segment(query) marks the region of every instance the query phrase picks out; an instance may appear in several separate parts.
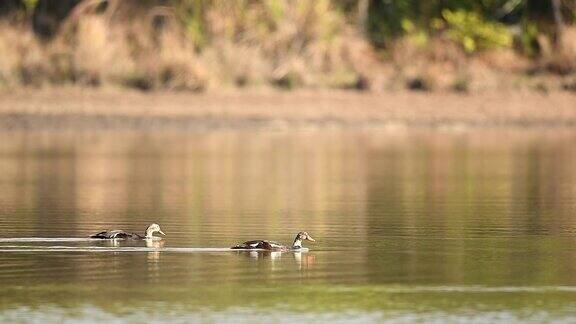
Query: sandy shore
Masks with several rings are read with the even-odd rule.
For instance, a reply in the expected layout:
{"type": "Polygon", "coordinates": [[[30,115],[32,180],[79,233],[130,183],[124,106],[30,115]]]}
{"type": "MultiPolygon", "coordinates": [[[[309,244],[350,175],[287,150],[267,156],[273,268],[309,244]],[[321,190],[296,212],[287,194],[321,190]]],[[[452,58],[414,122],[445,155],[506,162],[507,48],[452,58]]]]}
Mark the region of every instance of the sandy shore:
{"type": "Polygon", "coordinates": [[[24,90],[0,93],[0,129],[37,129],[50,130],[73,129],[98,129],[173,130],[233,128],[338,127],[414,128],[540,128],[576,128],[576,95],[568,92],[539,93],[535,92],[503,92],[472,94],[393,92],[380,94],[346,91],[301,91],[289,92],[257,90],[216,92],[198,94],[125,91],[71,88],[67,89],[24,90]]]}

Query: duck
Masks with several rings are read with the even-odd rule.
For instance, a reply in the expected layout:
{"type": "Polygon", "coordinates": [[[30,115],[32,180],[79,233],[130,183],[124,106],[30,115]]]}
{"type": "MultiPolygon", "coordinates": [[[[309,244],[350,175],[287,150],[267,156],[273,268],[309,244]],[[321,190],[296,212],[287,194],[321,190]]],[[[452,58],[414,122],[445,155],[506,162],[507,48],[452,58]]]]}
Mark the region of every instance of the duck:
{"type": "Polygon", "coordinates": [[[99,239],[144,239],[148,240],[155,239],[162,239],[153,235],[153,234],[157,232],[165,236],[167,235],[161,230],[159,224],[153,223],[146,228],[144,236],[140,235],[136,233],[132,233],[121,230],[107,230],[96,233],[89,236],[90,238],[99,239]]]}
{"type": "Polygon", "coordinates": [[[302,245],[302,241],[306,240],[312,242],[316,242],[307,232],[301,231],[296,236],[291,247],[284,246],[276,242],[265,240],[257,240],[247,241],[241,244],[236,245],[230,248],[232,249],[243,250],[259,250],[278,251],[282,252],[293,251],[298,251],[303,249],[302,245]]]}

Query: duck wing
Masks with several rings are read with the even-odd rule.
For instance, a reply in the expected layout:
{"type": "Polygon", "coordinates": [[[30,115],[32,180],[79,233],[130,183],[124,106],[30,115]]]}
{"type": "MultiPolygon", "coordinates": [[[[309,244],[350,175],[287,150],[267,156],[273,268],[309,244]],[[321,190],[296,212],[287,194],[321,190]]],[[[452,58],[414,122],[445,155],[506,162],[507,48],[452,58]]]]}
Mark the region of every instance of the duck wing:
{"type": "Polygon", "coordinates": [[[92,234],[89,236],[90,238],[105,239],[109,238],[108,235],[109,231],[107,230],[92,234]]]}
{"type": "Polygon", "coordinates": [[[247,241],[237,245],[236,245],[230,248],[234,249],[258,249],[262,248],[260,247],[264,241],[262,240],[250,240],[252,241],[247,241]]]}
{"type": "Polygon", "coordinates": [[[137,239],[141,238],[141,236],[137,234],[133,233],[129,233],[122,230],[106,230],[108,231],[104,231],[90,235],[90,238],[107,239],[137,239]]]}
{"type": "Polygon", "coordinates": [[[284,246],[276,242],[263,240],[254,240],[250,241],[247,241],[241,244],[231,247],[233,249],[256,249],[275,250],[282,249],[285,247],[284,246]]]}
{"type": "Polygon", "coordinates": [[[262,248],[268,250],[281,250],[286,249],[286,247],[279,243],[272,241],[263,241],[262,248]]]}

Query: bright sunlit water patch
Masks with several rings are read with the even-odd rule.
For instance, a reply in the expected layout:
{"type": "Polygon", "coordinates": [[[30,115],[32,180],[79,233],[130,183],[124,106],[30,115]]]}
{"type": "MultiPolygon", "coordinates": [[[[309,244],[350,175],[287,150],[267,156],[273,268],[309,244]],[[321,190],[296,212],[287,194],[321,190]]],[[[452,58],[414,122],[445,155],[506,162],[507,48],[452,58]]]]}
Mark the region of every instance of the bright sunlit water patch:
{"type": "Polygon", "coordinates": [[[224,131],[184,134],[103,133],[72,135],[65,133],[0,133],[0,322],[130,321],[135,322],[367,322],[572,322],[576,307],[576,134],[523,132],[424,133],[404,134],[344,131],[278,132],[224,131]],[[307,230],[318,242],[304,242],[309,251],[293,253],[231,251],[229,247],[250,239],[269,239],[289,245],[298,231],[307,230]],[[94,240],[87,236],[103,229],[118,228],[141,234],[151,222],[159,223],[167,236],[160,241],[94,240]]]}

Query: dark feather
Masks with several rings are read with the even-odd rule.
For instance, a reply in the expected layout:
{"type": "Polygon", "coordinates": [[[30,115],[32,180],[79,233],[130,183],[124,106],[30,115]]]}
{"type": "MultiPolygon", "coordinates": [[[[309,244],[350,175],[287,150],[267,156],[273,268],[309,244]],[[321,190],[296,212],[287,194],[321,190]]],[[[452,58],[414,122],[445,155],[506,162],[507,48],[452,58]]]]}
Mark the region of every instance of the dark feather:
{"type": "Polygon", "coordinates": [[[97,233],[93,234],[89,236],[90,238],[103,239],[139,239],[143,238],[143,237],[135,233],[129,233],[122,230],[106,230],[108,231],[104,231],[97,233]]]}
{"type": "Polygon", "coordinates": [[[250,241],[247,241],[241,244],[231,247],[231,249],[254,249],[275,250],[283,250],[287,249],[286,247],[276,242],[263,240],[254,240],[250,241]]]}

